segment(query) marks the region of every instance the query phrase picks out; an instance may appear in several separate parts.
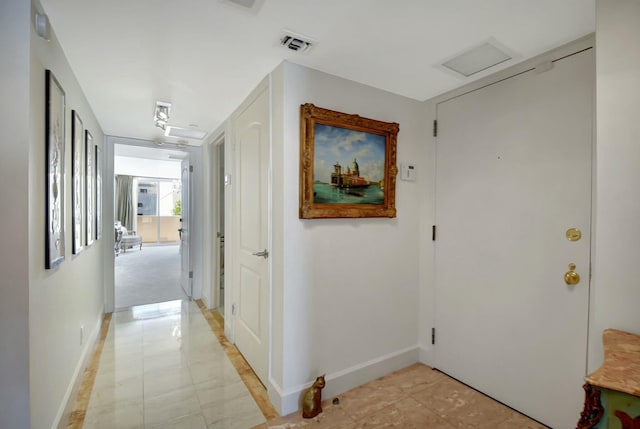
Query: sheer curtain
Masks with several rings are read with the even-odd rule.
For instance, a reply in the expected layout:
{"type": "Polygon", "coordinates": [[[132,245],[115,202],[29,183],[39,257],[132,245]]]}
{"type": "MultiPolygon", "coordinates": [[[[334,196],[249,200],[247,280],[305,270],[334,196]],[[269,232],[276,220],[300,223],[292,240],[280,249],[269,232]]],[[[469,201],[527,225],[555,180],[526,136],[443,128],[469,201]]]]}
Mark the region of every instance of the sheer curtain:
{"type": "Polygon", "coordinates": [[[116,181],[116,201],[115,220],[120,222],[129,231],[133,229],[133,218],[134,214],[133,199],[133,177],[124,175],[116,175],[115,179],[116,181]]]}

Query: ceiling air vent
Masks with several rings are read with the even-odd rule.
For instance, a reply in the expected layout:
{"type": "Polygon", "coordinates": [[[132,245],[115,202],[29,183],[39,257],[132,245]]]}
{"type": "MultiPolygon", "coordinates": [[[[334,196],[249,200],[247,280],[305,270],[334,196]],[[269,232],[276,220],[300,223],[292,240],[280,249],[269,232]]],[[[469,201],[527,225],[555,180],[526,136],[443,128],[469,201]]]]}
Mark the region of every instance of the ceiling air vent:
{"type": "Polygon", "coordinates": [[[205,131],[189,128],[185,128],[173,126],[166,126],[165,137],[169,137],[184,138],[190,139],[203,140],[208,133],[205,131]]]}
{"type": "Polygon", "coordinates": [[[505,48],[498,48],[496,41],[488,41],[450,59],[441,65],[466,77],[467,77],[514,58],[511,54],[507,53],[505,48]]]}
{"type": "Polygon", "coordinates": [[[288,31],[284,31],[280,39],[280,45],[293,51],[300,53],[308,53],[311,49],[316,43],[314,40],[306,36],[304,36],[288,31]]]}

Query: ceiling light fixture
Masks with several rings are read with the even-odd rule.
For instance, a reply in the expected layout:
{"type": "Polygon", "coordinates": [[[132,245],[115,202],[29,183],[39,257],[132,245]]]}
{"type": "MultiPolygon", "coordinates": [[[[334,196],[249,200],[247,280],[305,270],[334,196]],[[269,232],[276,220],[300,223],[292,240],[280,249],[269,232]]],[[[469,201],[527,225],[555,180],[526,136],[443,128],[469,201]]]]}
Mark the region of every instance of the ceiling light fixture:
{"type": "Polygon", "coordinates": [[[165,102],[157,101],[154,113],[154,119],[155,125],[165,131],[168,121],[171,110],[171,103],[165,102]]]}

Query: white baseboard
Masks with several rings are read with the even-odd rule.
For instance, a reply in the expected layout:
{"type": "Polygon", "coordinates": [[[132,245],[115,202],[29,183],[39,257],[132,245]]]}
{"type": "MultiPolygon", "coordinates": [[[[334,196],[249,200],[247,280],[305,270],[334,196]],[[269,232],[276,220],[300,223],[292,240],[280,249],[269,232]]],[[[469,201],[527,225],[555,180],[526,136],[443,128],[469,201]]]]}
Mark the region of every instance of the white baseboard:
{"type": "Polygon", "coordinates": [[[101,312],[101,316],[91,332],[90,336],[83,350],[71,380],[52,426],[52,429],[65,429],[76,402],[77,397],[83,378],[84,372],[89,364],[95,348],[101,328],[103,320],[103,313],[101,312]]]}
{"type": "Polygon", "coordinates": [[[283,409],[282,405],[283,403],[283,394],[282,389],[274,379],[269,378],[269,385],[267,391],[268,396],[271,403],[274,407],[281,415],[287,415],[282,412],[283,409]]]}
{"type": "MultiPolygon", "coordinates": [[[[404,368],[420,361],[420,348],[416,345],[351,367],[325,376],[326,386],[323,391],[323,397],[328,398],[338,395],[356,387],[398,370],[404,368]]],[[[313,381],[285,391],[270,378],[269,398],[276,409],[283,416],[295,412],[300,408],[302,394],[312,385],[313,381]]]]}

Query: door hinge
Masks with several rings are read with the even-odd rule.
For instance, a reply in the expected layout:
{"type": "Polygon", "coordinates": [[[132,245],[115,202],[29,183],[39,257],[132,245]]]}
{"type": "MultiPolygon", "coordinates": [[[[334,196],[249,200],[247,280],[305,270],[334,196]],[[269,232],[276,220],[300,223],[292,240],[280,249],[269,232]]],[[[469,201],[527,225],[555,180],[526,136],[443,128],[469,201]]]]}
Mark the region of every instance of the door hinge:
{"type": "Polygon", "coordinates": [[[236,304],[234,304],[236,303],[232,304],[231,309],[231,314],[234,315],[235,315],[236,309],[236,304]]]}
{"type": "Polygon", "coordinates": [[[432,225],[432,241],[436,241],[436,225],[432,225]]]}
{"type": "Polygon", "coordinates": [[[435,328],[432,328],[431,340],[431,344],[434,345],[435,343],[436,332],[435,328]]]}
{"type": "Polygon", "coordinates": [[[193,271],[189,271],[188,277],[189,279],[193,279],[193,271]]]}
{"type": "Polygon", "coordinates": [[[194,169],[193,165],[190,165],[189,168],[189,172],[192,173],[193,173],[194,169]]]}
{"type": "Polygon", "coordinates": [[[434,120],[433,123],[433,136],[436,137],[437,137],[438,133],[438,125],[437,120],[434,120]]]}

